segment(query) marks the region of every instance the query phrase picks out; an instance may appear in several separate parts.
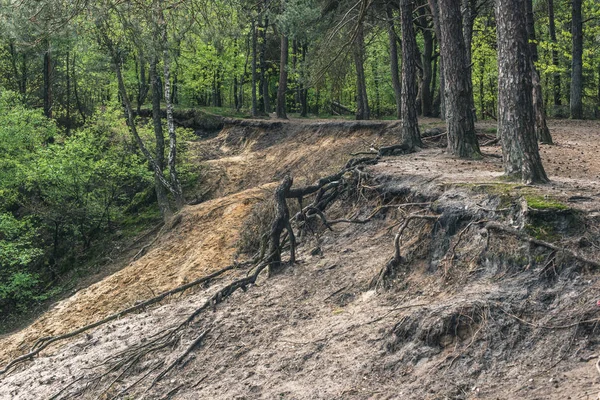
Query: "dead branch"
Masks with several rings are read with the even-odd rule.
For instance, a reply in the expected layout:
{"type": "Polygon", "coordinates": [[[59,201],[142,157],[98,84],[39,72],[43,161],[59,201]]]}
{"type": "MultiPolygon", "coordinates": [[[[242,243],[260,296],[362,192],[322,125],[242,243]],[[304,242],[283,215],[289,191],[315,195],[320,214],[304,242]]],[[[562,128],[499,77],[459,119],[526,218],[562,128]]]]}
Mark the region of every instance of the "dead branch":
{"type": "Polygon", "coordinates": [[[582,256],[575,252],[548,242],[534,238],[521,231],[515,229],[511,227],[495,222],[488,222],[485,226],[485,230],[494,230],[510,234],[515,236],[519,239],[541,247],[545,247],[552,250],[563,253],[577,260],[596,268],[600,268],[600,262],[595,261],[582,256]]]}

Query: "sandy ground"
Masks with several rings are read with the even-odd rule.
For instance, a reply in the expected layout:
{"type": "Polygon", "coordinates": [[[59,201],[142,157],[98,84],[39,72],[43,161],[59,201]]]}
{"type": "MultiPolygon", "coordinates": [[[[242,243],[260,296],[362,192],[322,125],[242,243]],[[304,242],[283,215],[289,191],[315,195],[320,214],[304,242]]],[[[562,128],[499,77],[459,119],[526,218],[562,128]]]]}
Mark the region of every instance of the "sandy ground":
{"type": "MultiPolygon", "coordinates": [[[[456,341],[432,349],[410,342],[397,351],[389,351],[398,324],[418,315],[426,316],[475,299],[499,299],[524,289],[535,273],[531,271],[509,282],[483,278],[462,286],[448,286],[423,266],[409,275],[410,287],[377,294],[366,286],[392,253],[394,218],[385,218],[364,226],[346,226],[312,239],[301,248],[299,264],[272,279],[262,281],[246,293],[237,293],[217,310],[194,322],[174,352],[162,352],[148,362],[173,359],[201,330],[211,329],[202,348],[144,398],[190,399],[273,398],[434,399],[457,398],[597,399],[599,376],[594,364],[600,351],[597,342],[565,333],[563,340],[572,342],[562,354],[548,354],[542,349],[561,340],[561,331],[533,340],[515,339],[513,353],[531,353],[530,357],[511,356],[497,362],[493,355],[509,354],[470,334],[461,346],[465,354],[479,354],[482,359],[462,359],[456,341]],[[319,245],[324,255],[311,255],[312,247],[319,245]]],[[[338,168],[350,153],[394,141],[393,131],[356,130],[351,134],[338,130],[334,132],[315,127],[289,132],[282,138],[265,138],[265,131],[243,139],[227,129],[216,138],[195,144],[197,152],[208,161],[214,200],[184,209],[180,223],[162,234],[145,255],[122,270],[59,303],[29,327],[0,340],[0,361],[4,362],[24,352],[37,337],[64,333],[227,265],[233,260],[240,226],[254,204],[269,194],[273,186],[258,187],[293,171],[300,181],[310,181],[338,168]]],[[[42,356],[0,379],[0,398],[29,399],[50,398],[79,377],[82,383],[110,356],[180,320],[237,272],[210,287],[193,290],[154,308],[124,318],[48,349],[42,356]]],[[[556,146],[542,146],[541,151],[551,183],[532,189],[566,202],[577,196],[569,205],[589,211],[600,210],[600,162],[597,158],[600,122],[574,121],[552,121],[550,125],[556,146]]],[[[447,156],[443,149],[432,147],[417,154],[388,158],[372,169],[372,174],[390,176],[418,176],[422,183],[442,188],[455,183],[497,184],[502,171],[500,159],[488,155],[481,161],[460,161],[447,156]]],[[[580,301],[590,301],[598,296],[598,277],[591,271],[577,277],[585,282],[585,287],[571,286],[573,275],[566,275],[560,304],[551,303],[548,307],[568,306],[579,289],[586,293],[580,301]]],[[[110,398],[99,389],[73,398],[110,398]]],[[[500,154],[500,147],[485,147],[485,154],[500,154]]],[[[120,391],[132,381],[115,382],[120,391]]],[[[438,123],[434,120],[424,120],[428,127],[438,123]]],[[[143,397],[141,392],[132,391],[135,399],[143,397]]],[[[479,129],[488,129],[489,123],[478,124],[479,129]]],[[[142,377],[142,369],[131,375],[142,377]]]]}

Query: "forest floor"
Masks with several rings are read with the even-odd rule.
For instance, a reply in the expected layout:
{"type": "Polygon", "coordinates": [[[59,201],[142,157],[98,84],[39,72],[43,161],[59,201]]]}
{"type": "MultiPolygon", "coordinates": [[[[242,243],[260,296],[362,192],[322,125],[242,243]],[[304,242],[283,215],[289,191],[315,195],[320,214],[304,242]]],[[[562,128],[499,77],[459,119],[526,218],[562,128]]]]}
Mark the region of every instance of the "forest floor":
{"type": "MultiPolygon", "coordinates": [[[[410,261],[387,289],[374,290],[369,284],[394,253],[394,233],[406,213],[402,210],[386,213],[366,224],[341,224],[330,231],[322,228],[301,240],[296,265],[239,293],[197,318],[184,332],[180,340],[139,359],[139,364],[114,365],[123,353],[183,320],[219,288],[247,272],[234,269],[213,282],[189,290],[153,306],[55,344],[0,378],[0,399],[122,398],[175,399],[279,398],[284,399],[598,399],[600,376],[595,364],[600,354],[599,323],[600,272],[564,255],[526,246],[514,237],[485,233],[476,223],[497,217],[513,226],[520,225],[531,234],[590,259],[600,260],[600,121],[551,121],[550,128],[556,144],[540,146],[550,184],[529,186],[503,181],[499,146],[483,146],[484,158],[476,161],[457,160],[445,154],[442,137],[426,140],[427,148],[417,153],[386,158],[366,169],[376,185],[365,182],[358,195],[337,203],[331,211],[332,216],[354,218],[371,214],[384,200],[372,192],[375,186],[395,201],[430,204],[407,209],[418,213],[438,211],[445,219],[441,224],[416,223],[407,233],[402,249],[410,261]],[[203,342],[151,389],[152,375],[179,356],[201,332],[207,332],[203,342]],[[519,221],[516,211],[522,198],[530,205],[528,221],[519,221]]],[[[239,257],[238,248],[248,221],[257,221],[263,200],[271,198],[277,181],[290,172],[298,184],[308,183],[338,170],[351,155],[396,142],[394,122],[296,121],[250,121],[226,127],[217,135],[188,144],[206,171],[199,192],[211,200],[185,208],[136,261],[58,303],[28,327],[0,339],[0,366],[26,352],[39,337],[63,334],[221,269],[239,257]]],[[[477,125],[479,132],[493,136],[495,124],[483,121],[477,125]]],[[[421,120],[422,129],[444,126],[437,119],[421,120]]]]}

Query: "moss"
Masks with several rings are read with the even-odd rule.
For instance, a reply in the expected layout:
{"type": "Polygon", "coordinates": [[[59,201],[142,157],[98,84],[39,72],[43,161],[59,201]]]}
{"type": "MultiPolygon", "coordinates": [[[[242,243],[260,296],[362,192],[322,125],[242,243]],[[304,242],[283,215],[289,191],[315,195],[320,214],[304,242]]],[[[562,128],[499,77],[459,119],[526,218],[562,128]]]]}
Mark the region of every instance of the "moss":
{"type": "Polygon", "coordinates": [[[543,210],[565,210],[569,208],[568,206],[560,202],[555,199],[553,199],[539,195],[527,194],[525,198],[529,207],[534,209],[543,210]]]}

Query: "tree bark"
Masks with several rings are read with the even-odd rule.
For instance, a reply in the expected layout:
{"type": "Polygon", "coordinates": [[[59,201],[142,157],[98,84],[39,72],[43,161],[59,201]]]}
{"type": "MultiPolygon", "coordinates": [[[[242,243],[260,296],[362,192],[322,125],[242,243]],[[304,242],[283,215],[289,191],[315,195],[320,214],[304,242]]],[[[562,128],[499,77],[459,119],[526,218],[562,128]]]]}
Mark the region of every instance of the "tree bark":
{"type": "Polygon", "coordinates": [[[305,86],[305,70],[306,56],[308,49],[308,45],[304,44],[301,45],[302,51],[302,64],[300,72],[300,100],[301,106],[300,117],[306,117],[308,113],[308,90],[305,86]]]}
{"type": "Polygon", "coordinates": [[[412,0],[401,0],[400,5],[402,40],[402,77],[401,114],[402,116],[401,129],[402,142],[407,144],[410,149],[422,146],[418,123],[416,99],[417,101],[417,60],[418,54],[412,16],[414,4],[412,0]]]}
{"type": "MultiPolygon", "coordinates": [[[[155,161],[159,169],[163,171],[165,166],[164,159],[164,153],[165,145],[161,114],[161,98],[162,86],[158,78],[157,65],[157,59],[154,55],[150,61],[149,71],[150,79],[150,83],[152,91],[152,117],[156,143],[155,148],[155,161]]],[[[167,192],[156,174],[155,175],[155,191],[157,198],[157,203],[164,221],[169,221],[173,215],[168,201],[167,192]]]]}
{"type": "Polygon", "coordinates": [[[439,75],[440,77],[439,82],[440,86],[439,88],[440,110],[440,119],[445,120],[446,118],[445,90],[446,83],[445,82],[445,73],[444,60],[441,49],[441,41],[440,18],[440,12],[439,7],[438,0],[428,0],[429,5],[432,13],[434,24],[435,34],[440,45],[439,68],[439,75]]]}
{"type": "Polygon", "coordinates": [[[364,41],[363,22],[359,22],[358,30],[355,41],[353,45],[354,59],[356,71],[357,85],[357,105],[356,120],[366,120],[370,119],[370,112],[366,88],[366,82],[364,68],[364,41]]]}
{"type": "Polygon", "coordinates": [[[140,50],[139,55],[139,65],[138,86],[137,107],[138,115],[142,107],[141,106],[145,103],[149,90],[146,78],[146,60],[144,56],[140,50]]]}
{"type": "Polygon", "coordinates": [[[177,140],[173,116],[173,107],[171,95],[170,68],[170,58],[167,31],[167,25],[163,15],[162,1],[159,0],[159,23],[161,26],[161,33],[163,49],[163,65],[164,87],[164,97],[166,108],[167,125],[169,138],[169,146],[168,165],[171,184],[173,188],[173,194],[176,208],[179,209],[183,207],[184,203],[183,191],[179,179],[176,164],[177,149],[176,144],[177,140]]]}
{"type": "Polygon", "coordinates": [[[444,61],[445,93],[446,119],[449,152],[456,156],[464,158],[477,158],[481,155],[475,131],[472,105],[472,84],[468,71],[471,65],[466,65],[467,57],[461,21],[460,3],[454,0],[439,0],[440,41],[442,57],[444,61]]]}
{"type": "Polygon", "coordinates": [[[541,143],[549,144],[553,143],[551,135],[546,122],[546,116],[543,98],[542,88],[539,74],[534,63],[538,61],[538,53],[537,49],[532,0],[526,0],[526,13],[527,29],[532,65],[531,64],[533,90],[532,94],[535,117],[535,128],[537,140],[541,143]]]}
{"type": "MultiPolygon", "coordinates": [[[[462,0],[462,24],[463,38],[465,45],[466,65],[467,67],[465,71],[468,76],[468,81],[472,85],[472,42],[474,21],[477,16],[476,10],[477,0],[462,0]]],[[[476,119],[476,112],[473,89],[470,90],[470,107],[474,122],[476,119]]]]}
{"type": "Polygon", "coordinates": [[[277,106],[276,111],[277,117],[283,119],[287,119],[286,106],[287,79],[288,75],[288,69],[289,41],[288,37],[283,32],[281,35],[280,64],[279,82],[277,94],[277,106]]]}
{"type": "Polygon", "coordinates": [[[386,7],[386,14],[388,22],[388,34],[390,53],[390,63],[392,83],[396,105],[396,119],[402,119],[401,108],[401,82],[399,76],[399,69],[398,56],[397,41],[395,29],[392,9],[389,2],[386,7]]]}
{"type": "MultiPolygon", "coordinates": [[[[552,62],[555,69],[559,69],[559,56],[557,46],[557,40],[555,23],[554,4],[554,0],[548,0],[549,28],[550,40],[552,43],[552,62]]],[[[561,79],[560,72],[556,71],[553,75],[553,98],[555,106],[559,106],[562,104],[561,97],[561,79]]]]}
{"type": "Polygon", "coordinates": [[[572,119],[583,119],[582,93],[583,89],[583,71],[582,66],[583,44],[583,33],[582,10],[582,0],[572,0],[572,26],[571,30],[572,36],[572,57],[570,99],[570,113],[572,119]]]}
{"type": "Polygon", "coordinates": [[[252,98],[251,113],[252,117],[258,117],[257,90],[256,86],[257,84],[257,31],[254,19],[252,22],[252,65],[251,69],[252,79],[252,87],[251,94],[252,98]]]}
{"type": "Polygon", "coordinates": [[[430,88],[432,77],[432,62],[434,42],[432,33],[426,10],[424,7],[419,7],[419,24],[423,37],[423,51],[421,59],[422,73],[422,78],[420,84],[420,91],[421,111],[423,116],[432,116],[432,98],[430,88]]]}
{"type": "Polygon", "coordinates": [[[532,83],[531,58],[526,25],[526,0],[497,0],[495,8],[497,25],[498,57],[499,78],[498,83],[498,131],[502,139],[504,172],[507,176],[520,178],[525,183],[544,183],[548,180],[542,164],[535,135],[535,118],[532,97],[533,90],[532,83]]]}
{"type": "Polygon", "coordinates": [[[267,73],[266,56],[267,42],[268,18],[269,17],[265,16],[264,21],[264,25],[262,31],[262,38],[260,54],[260,80],[263,102],[263,111],[268,114],[271,113],[271,108],[269,92],[269,85],[267,73]]]}
{"type": "Polygon", "coordinates": [[[49,118],[52,118],[52,110],[53,106],[52,102],[52,69],[51,46],[49,40],[45,38],[44,42],[45,46],[43,60],[43,93],[44,111],[44,115],[49,118]]]}

